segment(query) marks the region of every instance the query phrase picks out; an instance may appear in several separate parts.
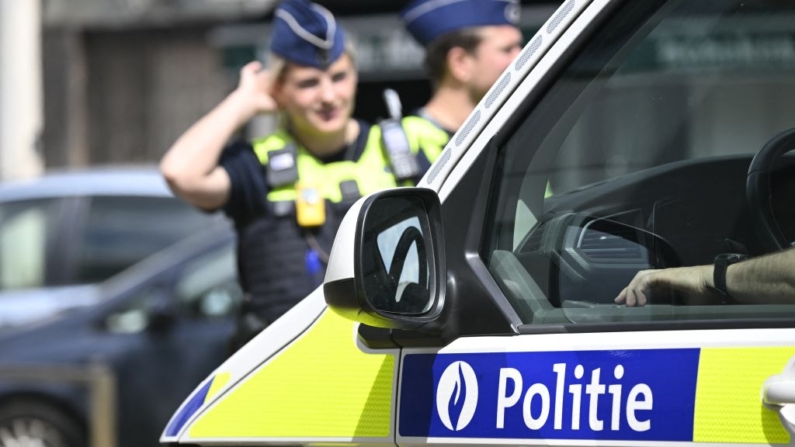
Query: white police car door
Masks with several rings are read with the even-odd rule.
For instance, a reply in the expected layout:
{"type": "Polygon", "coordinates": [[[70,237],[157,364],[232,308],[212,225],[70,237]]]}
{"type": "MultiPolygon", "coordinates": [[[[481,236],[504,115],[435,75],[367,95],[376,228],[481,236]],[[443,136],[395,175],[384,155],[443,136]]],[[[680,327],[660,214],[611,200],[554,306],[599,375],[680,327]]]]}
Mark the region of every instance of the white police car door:
{"type": "MultiPolygon", "coordinates": [[[[405,446],[435,444],[586,445],[791,444],[795,396],[795,295],[773,303],[761,297],[738,305],[713,293],[690,294],[664,287],[649,291],[645,307],[628,307],[613,301],[639,270],[710,264],[721,252],[760,255],[794,240],[793,199],[785,186],[794,173],[785,160],[780,161],[784,175],[771,177],[772,193],[760,201],[745,185],[751,159],[778,133],[795,125],[795,51],[795,9],[787,2],[720,0],[593,1],[554,45],[545,48],[548,29],[542,29],[511,69],[452,142],[446,153],[459,163],[438,164],[427,180],[442,200],[449,283],[438,349],[407,338],[402,349],[397,408],[397,445],[405,446]],[[785,239],[757,230],[762,215],[774,213],[785,239]],[[501,104],[499,89],[515,90],[497,113],[489,110],[490,103],[501,104]],[[521,82],[519,64],[537,64],[521,82]]],[[[583,2],[568,0],[560,11],[573,10],[583,2]]]]}

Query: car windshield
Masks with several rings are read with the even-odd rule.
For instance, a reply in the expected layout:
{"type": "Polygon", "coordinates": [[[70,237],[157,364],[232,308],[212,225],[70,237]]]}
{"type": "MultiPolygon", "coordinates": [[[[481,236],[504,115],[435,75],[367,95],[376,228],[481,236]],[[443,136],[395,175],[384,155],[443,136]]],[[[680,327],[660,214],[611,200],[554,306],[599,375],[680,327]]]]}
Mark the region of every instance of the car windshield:
{"type": "MultiPolygon", "coordinates": [[[[789,156],[781,157],[771,169],[770,194],[762,194],[761,209],[746,186],[751,159],[776,136],[795,125],[795,2],[771,0],[646,0],[621,2],[616,8],[608,9],[567,56],[541,99],[520,109],[520,122],[502,148],[492,203],[493,216],[481,255],[525,322],[554,322],[731,317],[731,309],[724,315],[715,308],[685,317],[684,306],[661,310],[615,309],[602,313],[592,311],[594,305],[615,307],[614,299],[640,269],[710,264],[719,253],[764,254],[775,244],[788,245],[795,240],[795,164],[789,156]],[[758,217],[767,211],[775,217],[787,241],[774,241],[757,230],[758,217]],[[555,309],[584,307],[582,313],[555,309]]],[[[757,311],[762,318],[773,318],[794,310],[768,308],[757,311]]],[[[658,303],[681,304],[678,296],[668,294],[658,303]]]]}
{"type": "Polygon", "coordinates": [[[625,7],[600,29],[560,78],[540,108],[566,109],[545,135],[541,150],[550,145],[558,148],[550,185],[557,194],[633,172],[680,160],[741,154],[754,154],[778,131],[795,126],[795,79],[795,3],[779,1],[690,0],[665,2],[653,1],[625,7]]]}

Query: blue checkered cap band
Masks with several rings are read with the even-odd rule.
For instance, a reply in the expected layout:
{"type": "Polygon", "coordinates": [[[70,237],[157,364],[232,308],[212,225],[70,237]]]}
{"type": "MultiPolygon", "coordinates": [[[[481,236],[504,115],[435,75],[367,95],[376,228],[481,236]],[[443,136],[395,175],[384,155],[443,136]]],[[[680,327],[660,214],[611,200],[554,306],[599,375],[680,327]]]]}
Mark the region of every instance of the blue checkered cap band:
{"type": "Polygon", "coordinates": [[[444,34],[466,28],[496,25],[518,25],[520,8],[518,0],[414,0],[405,8],[401,11],[400,15],[407,29],[423,47],[444,34]]]}
{"type": "Polygon", "coordinates": [[[324,69],[334,62],[343,54],[345,45],[345,33],[334,17],[326,8],[305,0],[284,0],[276,10],[270,46],[272,52],[296,64],[324,69]]]}

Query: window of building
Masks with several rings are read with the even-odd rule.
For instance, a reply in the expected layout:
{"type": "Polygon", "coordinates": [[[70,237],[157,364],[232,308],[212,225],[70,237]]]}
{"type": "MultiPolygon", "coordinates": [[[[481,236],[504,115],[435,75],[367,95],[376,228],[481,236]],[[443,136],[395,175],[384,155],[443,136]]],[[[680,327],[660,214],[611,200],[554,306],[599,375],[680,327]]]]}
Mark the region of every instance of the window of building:
{"type": "Polygon", "coordinates": [[[230,243],[222,248],[213,251],[191,262],[183,271],[175,287],[176,298],[181,312],[196,318],[210,318],[227,317],[235,311],[241,302],[243,293],[238,281],[235,246],[230,243]]]}

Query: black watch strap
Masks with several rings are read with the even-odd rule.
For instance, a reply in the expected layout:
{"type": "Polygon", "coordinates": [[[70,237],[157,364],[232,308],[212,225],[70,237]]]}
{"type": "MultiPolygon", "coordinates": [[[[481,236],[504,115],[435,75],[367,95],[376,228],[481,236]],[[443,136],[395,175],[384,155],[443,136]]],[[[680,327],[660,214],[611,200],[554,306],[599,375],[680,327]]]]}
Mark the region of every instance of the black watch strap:
{"type": "Polygon", "coordinates": [[[714,261],[713,284],[713,289],[719,292],[725,302],[730,303],[736,303],[736,301],[730,294],[727,288],[726,277],[728,266],[746,259],[746,255],[734,253],[729,253],[727,254],[719,254],[714,261]]]}

